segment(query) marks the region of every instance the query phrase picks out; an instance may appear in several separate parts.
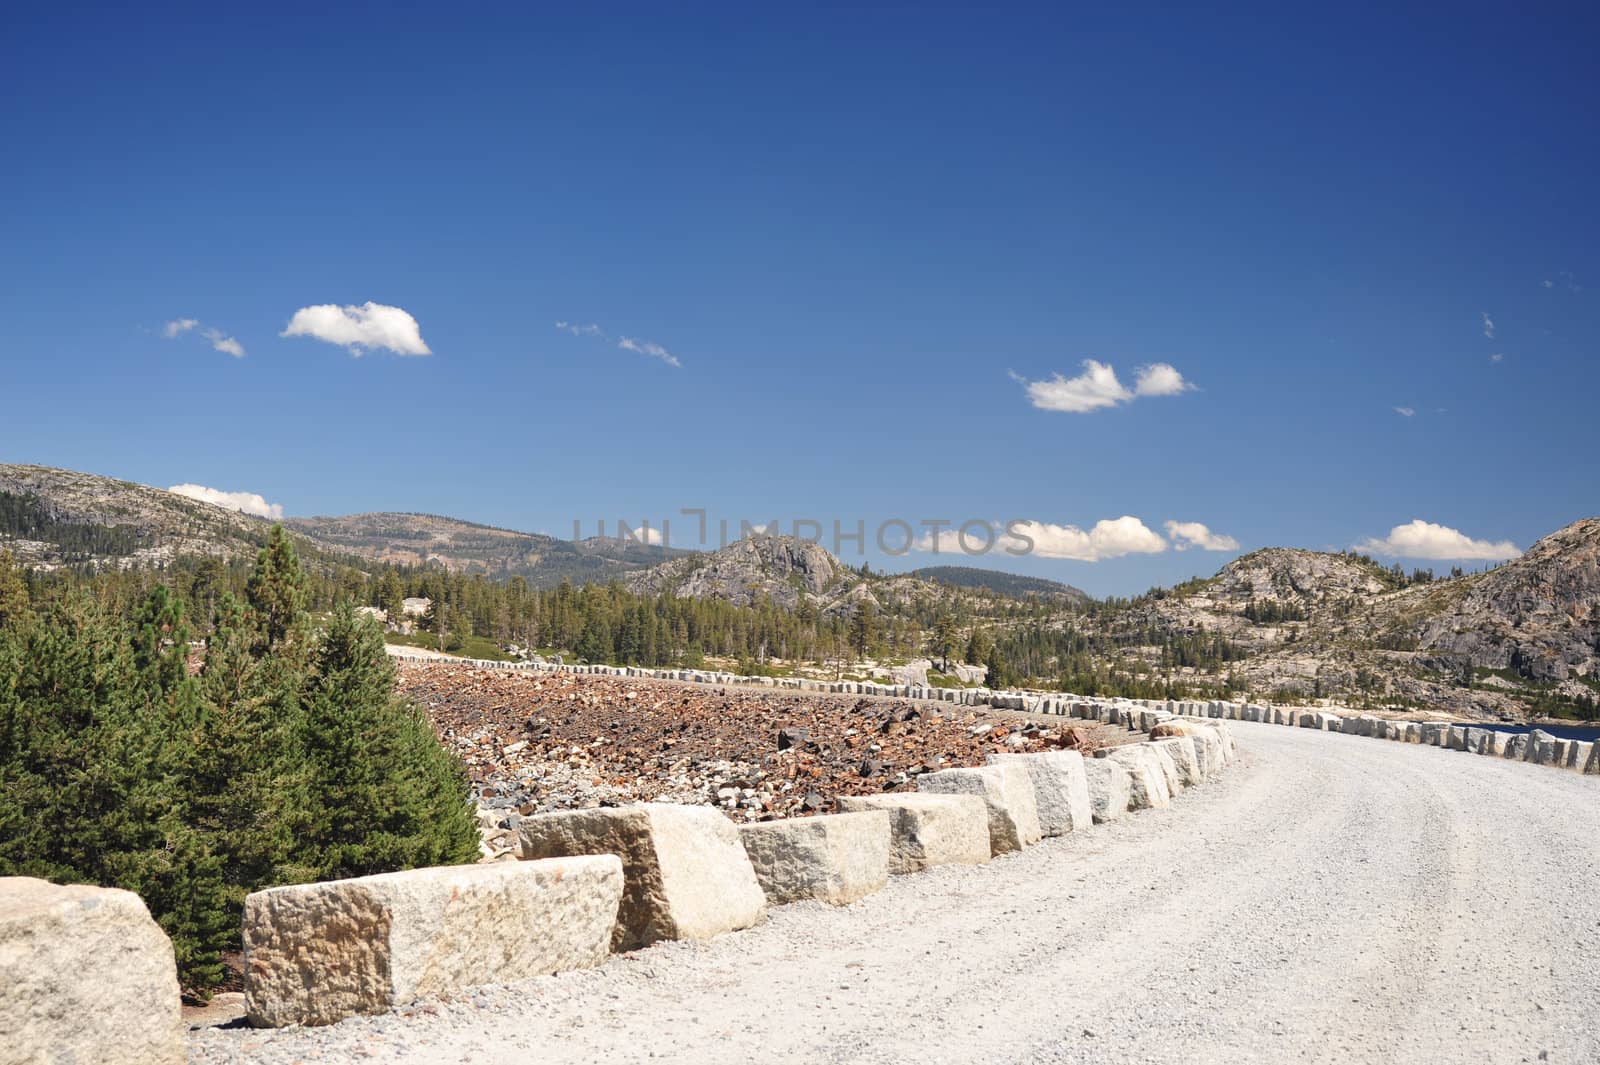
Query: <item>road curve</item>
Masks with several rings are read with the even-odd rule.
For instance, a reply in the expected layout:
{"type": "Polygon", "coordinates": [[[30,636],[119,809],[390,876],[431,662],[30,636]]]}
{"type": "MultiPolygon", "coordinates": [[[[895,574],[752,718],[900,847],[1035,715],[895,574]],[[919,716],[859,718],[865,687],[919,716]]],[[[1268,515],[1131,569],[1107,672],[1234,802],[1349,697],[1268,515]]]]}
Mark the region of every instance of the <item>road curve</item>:
{"type": "Polygon", "coordinates": [[[1360,737],[1231,722],[1242,756],[1222,779],[1184,794],[1170,811],[1150,811],[977,867],[894,878],[887,890],[842,911],[811,904],[777,908],[764,926],[699,944],[665,944],[582,971],[394,1015],[301,1032],[208,1031],[193,1040],[192,1061],[615,1062],[1083,1062],[1596,1063],[1600,1048],[1600,780],[1566,771],[1360,737]]]}

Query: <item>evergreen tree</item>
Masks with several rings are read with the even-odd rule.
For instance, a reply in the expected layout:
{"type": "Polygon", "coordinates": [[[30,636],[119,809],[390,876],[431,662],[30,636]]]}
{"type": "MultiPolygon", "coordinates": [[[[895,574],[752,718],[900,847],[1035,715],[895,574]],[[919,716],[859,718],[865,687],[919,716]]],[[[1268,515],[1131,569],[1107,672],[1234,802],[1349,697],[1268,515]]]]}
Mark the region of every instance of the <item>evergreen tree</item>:
{"type": "Polygon", "coordinates": [[[273,525],[267,545],[260,553],[246,588],[247,600],[258,615],[261,635],[267,648],[276,647],[295,636],[304,623],[306,607],[306,582],[294,546],[282,526],[273,525]]]}
{"type": "Polygon", "coordinates": [[[866,658],[879,641],[877,609],[870,600],[864,599],[859,601],[851,620],[850,644],[858,659],[866,658]]]}
{"type": "Polygon", "coordinates": [[[931,637],[930,648],[932,654],[940,658],[942,671],[948,672],[950,655],[957,645],[958,633],[954,615],[946,609],[940,613],[935,623],[931,637]]]}
{"type": "Polygon", "coordinates": [[[440,745],[425,717],[394,696],[394,671],[377,624],[346,606],[337,609],[317,649],[303,699],[310,824],[306,837],[316,852],[305,857],[322,878],[343,878],[402,868],[470,862],[476,857],[478,835],[467,799],[468,784],[459,762],[440,745]]]}
{"type": "Polygon", "coordinates": [[[32,617],[31,598],[23,569],[9,551],[0,551],[0,630],[12,625],[26,624],[32,617]]]}
{"type": "Polygon", "coordinates": [[[986,686],[991,689],[1000,689],[1010,685],[1012,680],[997,646],[991,645],[984,663],[986,670],[986,686]]]}

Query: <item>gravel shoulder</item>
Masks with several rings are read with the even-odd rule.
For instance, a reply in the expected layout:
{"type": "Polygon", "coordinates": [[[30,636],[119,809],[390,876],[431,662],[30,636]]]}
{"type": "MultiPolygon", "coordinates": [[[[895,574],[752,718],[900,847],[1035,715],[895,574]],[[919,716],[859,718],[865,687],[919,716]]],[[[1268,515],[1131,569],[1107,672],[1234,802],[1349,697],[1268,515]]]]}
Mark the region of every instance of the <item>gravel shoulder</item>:
{"type": "Polygon", "coordinates": [[[204,1030],[192,1036],[192,1062],[739,1062],[774,1060],[845,1063],[1084,1062],[1594,1062],[1600,1056],[1600,849],[1595,835],[1596,781],[1558,770],[1350,736],[1232,722],[1242,758],[1222,779],[1185,794],[1172,809],[1146,812],[979,866],[894,878],[886,890],[842,910],[806,903],[774,910],[765,925],[704,943],[659,944],[603,966],[315,1030],[204,1030]]]}

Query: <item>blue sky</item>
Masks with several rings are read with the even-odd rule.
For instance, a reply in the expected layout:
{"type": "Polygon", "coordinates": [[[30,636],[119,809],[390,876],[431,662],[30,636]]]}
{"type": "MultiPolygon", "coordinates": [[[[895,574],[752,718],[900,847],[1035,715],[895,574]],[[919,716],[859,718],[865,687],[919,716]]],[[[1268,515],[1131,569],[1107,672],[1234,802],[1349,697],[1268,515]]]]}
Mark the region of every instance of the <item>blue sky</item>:
{"type": "MultiPolygon", "coordinates": [[[[293,515],[415,509],[568,536],[574,521],[673,518],[676,543],[694,525],[681,508],[752,520],[886,521],[1036,521],[1052,556],[978,560],[1116,595],[1212,571],[1239,551],[1274,544],[1338,549],[1376,539],[1397,552],[1496,555],[1600,509],[1595,468],[1598,91],[1593,10],[1338,8],[1311,17],[1274,7],[1177,15],[1166,9],[698,6],[479,14],[278,7],[270,18],[175,6],[13,12],[0,39],[0,312],[1,459],[66,466],[152,483],[255,493],[293,515]]],[[[870,552],[886,568],[970,559],[870,552]]]]}

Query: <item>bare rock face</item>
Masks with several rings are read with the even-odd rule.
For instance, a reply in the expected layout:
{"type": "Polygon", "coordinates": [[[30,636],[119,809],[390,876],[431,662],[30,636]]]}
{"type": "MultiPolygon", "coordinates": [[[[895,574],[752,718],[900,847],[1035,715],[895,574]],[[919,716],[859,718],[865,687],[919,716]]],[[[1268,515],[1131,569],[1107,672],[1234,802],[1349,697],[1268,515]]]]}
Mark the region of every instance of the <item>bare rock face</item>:
{"type": "Polygon", "coordinates": [[[1042,833],[1032,781],[1023,766],[1005,762],[977,768],[955,768],[922,775],[917,780],[918,792],[937,794],[971,794],[983,798],[988,811],[992,855],[1023,849],[1040,841],[1042,833]]]}
{"type": "Polygon", "coordinates": [[[890,813],[880,809],[835,815],[777,820],[740,826],[740,836],[768,903],[773,905],[811,899],[842,906],[884,888],[889,875],[890,813]]]}
{"type": "Polygon", "coordinates": [[[1538,680],[1564,680],[1574,673],[1600,677],[1600,517],[1576,522],[1540,540],[1520,558],[1482,576],[1456,608],[1422,623],[1418,645],[1425,650],[1446,652],[1464,658],[1474,666],[1515,669],[1538,680]]]}
{"type": "Polygon", "coordinates": [[[144,902],[132,892],[79,885],[60,886],[37,878],[0,878],[0,1061],[50,1065],[181,1065],[187,1057],[174,955],[170,941],[150,916],[144,902]]]}
{"type": "Polygon", "coordinates": [[[1088,829],[1092,824],[1092,808],[1083,755],[1076,751],[1054,751],[1034,754],[992,754],[987,758],[991,765],[1018,765],[1027,773],[1033,787],[1041,832],[1045,836],[1056,836],[1088,829]]]}
{"type": "Polygon", "coordinates": [[[837,801],[842,812],[884,810],[890,812],[890,873],[896,875],[913,873],[942,864],[982,864],[991,858],[991,849],[988,811],[982,798],[976,795],[942,795],[918,793],[890,793],[864,796],[841,796],[837,801]]]}
{"type": "Polygon", "coordinates": [[[702,939],[755,924],[764,916],[766,900],[733,821],[711,807],[647,803],[620,807],[564,811],[522,819],[517,828],[523,860],[586,854],[613,854],[621,858],[625,883],[612,944],[616,951],[634,950],[660,940],[702,939]]]}
{"type": "Polygon", "coordinates": [[[822,600],[841,590],[849,575],[842,565],[822,546],[791,536],[757,534],[745,538],[702,557],[670,561],[638,575],[629,582],[632,590],[648,592],[672,591],[678,597],[723,599],[738,605],[752,606],[768,596],[780,607],[794,608],[803,592],[812,600],[822,600]]]}
{"type": "Polygon", "coordinates": [[[477,986],[598,965],[607,957],[623,885],[621,861],[611,854],[542,861],[432,868],[270,889],[247,896],[243,921],[248,1017],[254,1026],[323,1025],[357,1014],[380,1013],[424,995],[462,992],[477,986]]]}

